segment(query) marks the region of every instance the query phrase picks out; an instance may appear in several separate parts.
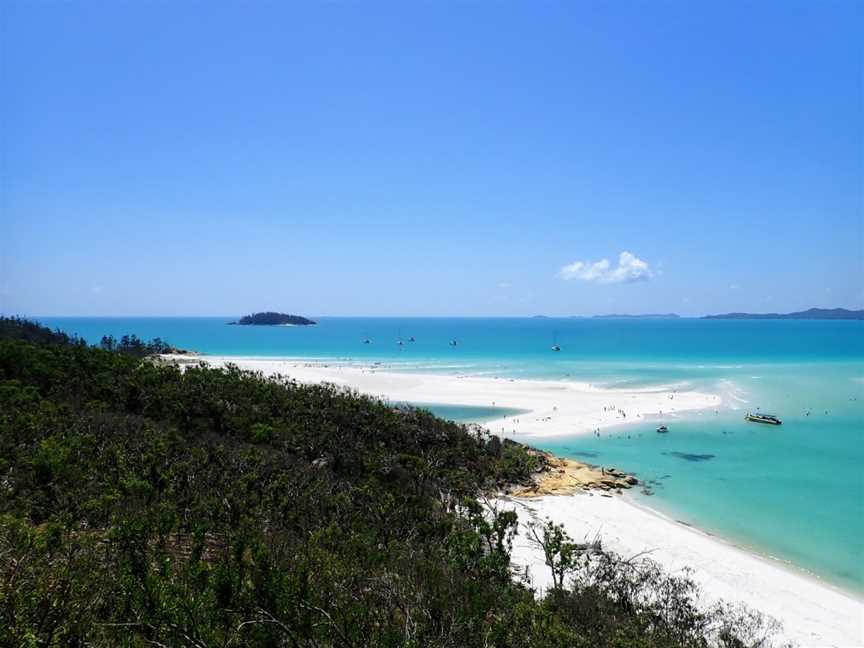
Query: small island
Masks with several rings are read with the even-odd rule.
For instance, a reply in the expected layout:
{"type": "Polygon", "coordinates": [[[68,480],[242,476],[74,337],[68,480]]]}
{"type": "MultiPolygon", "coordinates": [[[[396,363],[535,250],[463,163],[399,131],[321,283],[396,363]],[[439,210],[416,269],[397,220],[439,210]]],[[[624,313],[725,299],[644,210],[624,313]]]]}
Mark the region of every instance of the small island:
{"type": "Polygon", "coordinates": [[[639,314],[635,315],[631,314],[616,314],[594,315],[592,319],[644,319],[657,320],[680,319],[680,316],[674,313],[653,313],[649,314],[639,314]]]}
{"type": "Polygon", "coordinates": [[[315,325],[317,322],[307,318],[300,316],[274,312],[261,312],[245,316],[234,322],[229,322],[229,325],[252,325],[283,326],[287,325],[294,326],[302,326],[315,325]]]}

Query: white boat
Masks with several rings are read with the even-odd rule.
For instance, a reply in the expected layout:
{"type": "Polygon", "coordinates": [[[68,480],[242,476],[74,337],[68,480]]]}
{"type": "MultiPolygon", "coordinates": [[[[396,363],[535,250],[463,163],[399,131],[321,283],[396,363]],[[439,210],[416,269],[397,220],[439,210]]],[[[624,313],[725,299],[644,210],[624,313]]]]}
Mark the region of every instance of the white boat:
{"type": "Polygon", "coordinates": [[[745,420],[749,421],[774,425],[781,425],[782,421],[777,417],[771,414],[755,413],[748,413],[745,416],[745,420]]]}

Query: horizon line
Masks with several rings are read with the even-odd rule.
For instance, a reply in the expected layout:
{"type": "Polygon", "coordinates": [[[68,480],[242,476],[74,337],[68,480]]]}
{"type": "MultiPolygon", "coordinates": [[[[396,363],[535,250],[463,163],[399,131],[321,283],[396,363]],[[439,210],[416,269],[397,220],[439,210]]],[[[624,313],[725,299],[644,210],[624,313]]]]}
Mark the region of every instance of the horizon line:
{"type": "MultiPolygon", "coordinates": [[[[838,306],[829,308],[811,307],[796,311],[725,311],[721,313],[685,315],[673,312],[661,313],[657,312],[635,313],[609,313],[554,315],[539,313],[528,315],[507,315],[503,314],[483,315],[450,314],[440,315],[409,315],[387,314],[382,315],[362,314],[344,314],[332,315],[317,314],[303,315],[306,317],[324,319],[442,319],[452,318],[465,319],[596,319],[637,318],[699,319],[716,315],[739,314],[760,315],[777,314],[781,315],[812,310],[844,310],[852,312],[858,312],[864,309],[860,308],[838,306]]],[[[194,314],[52,314],[44,313],[38,314],[4,313],[0,312],[0,317],[45,318],[67,318],[94,319],[99,318],[120,319],[124,318],[153,319],[191,319],[196,318],[205,319],[238,317],[243,315],[230,313],[202,314],[198,315],[194,314]]]]}

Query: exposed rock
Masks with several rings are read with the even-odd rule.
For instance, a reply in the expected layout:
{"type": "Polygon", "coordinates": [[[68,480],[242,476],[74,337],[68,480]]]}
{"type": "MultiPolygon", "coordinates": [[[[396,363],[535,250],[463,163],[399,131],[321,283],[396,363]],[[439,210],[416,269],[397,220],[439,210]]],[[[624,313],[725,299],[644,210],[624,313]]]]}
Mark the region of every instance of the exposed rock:
{"type": "Polygon", "coordinates": [[[526,485],[513,487],[512,492],[513,497],[537,497],[546,495],[571,494],[578,492],[595,490],[620,492],[637,484],[639,479],[613,468],[605,468],[569,459],[558,458],[547,453],[543,453],[546,458],[546,469],[534,475],[533,483],[526,485]]]}

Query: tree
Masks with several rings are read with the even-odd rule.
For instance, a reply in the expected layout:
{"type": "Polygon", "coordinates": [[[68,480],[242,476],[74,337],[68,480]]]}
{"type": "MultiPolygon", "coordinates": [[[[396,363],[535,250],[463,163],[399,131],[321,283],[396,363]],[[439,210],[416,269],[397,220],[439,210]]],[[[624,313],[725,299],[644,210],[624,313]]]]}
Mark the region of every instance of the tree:
{"type": "Polygon", "coordinates": [[[561,524],[557,524],[548,518],[542,525],[532,522],[527,525],[529,541],[543,551],[546,565],[550,568],[553,582],[553,589],[562,589],[564,585],[564,580],[569,571],[575,568],[580,557],[590,555],[591,551],[599,548],[598,543],[588,544],[574,543],[561,524]]]}

